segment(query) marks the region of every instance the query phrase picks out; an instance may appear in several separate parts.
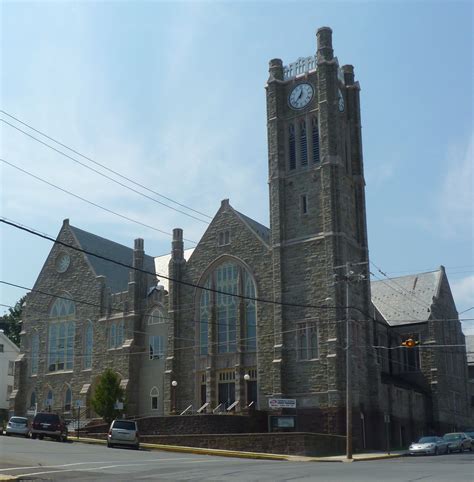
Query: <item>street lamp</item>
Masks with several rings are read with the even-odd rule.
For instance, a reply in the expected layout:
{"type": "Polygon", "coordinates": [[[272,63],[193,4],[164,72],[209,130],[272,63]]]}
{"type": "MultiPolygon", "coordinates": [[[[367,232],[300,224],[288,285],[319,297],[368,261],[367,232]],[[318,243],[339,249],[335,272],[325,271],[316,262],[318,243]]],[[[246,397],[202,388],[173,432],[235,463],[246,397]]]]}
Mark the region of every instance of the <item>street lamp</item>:
{"type": "Polygon", "coordinates": [[[171,383],[172,388],[171,389],[171,395],[172,401],[171,399],[172,405],[172,410],[171,410],[173,414],[176,414],[176,387],[178,386],[178,382],[175,380],[174,379],[171,383]]]}
{"type": "Polygon", "coordinates": [[[246,387],[246,391],[247,407],[249,407],[249,387],[250,375],[247,373],[246,373],[243,378],[244,378],[246,387]]]}

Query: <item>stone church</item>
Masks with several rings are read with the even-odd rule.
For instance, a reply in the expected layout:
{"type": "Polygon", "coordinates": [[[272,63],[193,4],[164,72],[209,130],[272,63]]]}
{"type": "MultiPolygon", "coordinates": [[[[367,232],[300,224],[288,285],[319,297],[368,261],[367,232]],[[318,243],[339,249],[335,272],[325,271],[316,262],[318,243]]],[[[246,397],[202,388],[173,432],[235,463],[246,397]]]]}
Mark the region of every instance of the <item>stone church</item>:
{"type": "Polygon", "coordinates": [[[108,366],[118,373],[127,398],[126,415],[138,417],[187,413],[270,412],[275,399],[295,400],[296,408],[283,409],[283,413],[294,414],[296,430],[345,435],[346,378],[349,367],[354,433],[362,447],[381,446],[385,423],[389,423],[393,444],[403,445],[419,434],[463,428],[469,424],[472,403],[467,392],[467,368],[464,337],[444,269],[370,283],[359,91],[352,64],[341,66],[333,53],[331,28],[324,27],[317,30],[317,53],[284,66],[280,59],[270,60],[266,96],[267,107],[270,228],[263,226],[224,201],[194,250],[184,250],[182,229],[174,229],[170,255],[155,257],[145,254],[143,239],[136,239],[133,250],[75,227],[65,220],[56,241],[24,306],[21,352],[16,362],[16,380],[10,403],[18,415],[34,407],[71,414],[75,403],[84,407],[86,419],[95,417],[89,402],[99,375],[108,366]],[[415,349],[402,348],[401,343],[409,337],[421,343],[415,349]]]}

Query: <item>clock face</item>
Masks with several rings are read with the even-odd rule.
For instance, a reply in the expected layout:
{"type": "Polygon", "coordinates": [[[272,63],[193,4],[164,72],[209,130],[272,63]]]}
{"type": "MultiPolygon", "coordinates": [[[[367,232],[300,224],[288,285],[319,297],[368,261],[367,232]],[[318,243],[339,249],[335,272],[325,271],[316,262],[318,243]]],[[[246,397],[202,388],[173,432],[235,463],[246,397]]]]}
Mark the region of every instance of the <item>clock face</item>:
{"type": "Polygon", "coordinates": [[[67,253],[62,253],[57,257],[56,262],[56,270],[60,273],[64,273],[68,268],[70,264],[70,257],[67,253]]]}
{"type": "Polygon", "coordinates": [[[297,109],[301,109],[308,105],[312,99],[314,94],[314,90],[311,84],[307,83],[300,83],[294,87],[289,96],[289,104],[292,108],[297,109]]]}
{"type": "Polygon", "coordinates": [[[343,112],[345,108],[344,98],[342,93],[340,89],[338,91],[338,108],[340,112],[343,112]]]}

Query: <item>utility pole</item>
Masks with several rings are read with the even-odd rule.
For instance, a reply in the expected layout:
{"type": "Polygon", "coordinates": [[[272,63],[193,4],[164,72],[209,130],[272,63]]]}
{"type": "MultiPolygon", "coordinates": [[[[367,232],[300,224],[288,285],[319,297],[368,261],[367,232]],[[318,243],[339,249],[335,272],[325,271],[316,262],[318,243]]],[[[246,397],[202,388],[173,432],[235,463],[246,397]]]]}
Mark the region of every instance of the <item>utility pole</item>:
{"type": "Polygon", "coordinates": [[[345,282],[345,312],[346,334],[346,342],[345,346],[346,358],[346,458],[350,461],[353,457],[353,434],[352,411],[352,375],[351,352],[351,317],[350,294],[350,285],[353,281],[358,282],[365,279],[365,275],[354,273],[351,269],[352,266],[364,265],[368,262],[362,262],[356,263],[346,262],[345,265],[334,267],[338,269],[344,268],[344,276],[335,275],[336,280],[338,279],[345,282]]]}
{"type": "Polygon", "coordinates": [[[350,326],[350,291],[349,287],[350,275],[350,263],[346,261],[345,270],[346,300],[346,459],[352,459],[352,397],[351,374],[351,368],[350,333],[351,335],[350,326]]]}

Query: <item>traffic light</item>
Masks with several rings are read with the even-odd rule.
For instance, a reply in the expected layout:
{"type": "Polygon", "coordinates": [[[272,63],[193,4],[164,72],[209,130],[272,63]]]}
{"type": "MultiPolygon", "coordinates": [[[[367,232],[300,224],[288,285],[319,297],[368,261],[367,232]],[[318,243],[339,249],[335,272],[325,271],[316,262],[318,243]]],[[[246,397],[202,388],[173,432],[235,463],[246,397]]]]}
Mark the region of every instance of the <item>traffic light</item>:
{"type": "Polygon", "coordinates": [[[401,345],[407,348],[413,348],[419,345],[420,342],[412,338],[408,338],[401,343],[401,345]]]}

